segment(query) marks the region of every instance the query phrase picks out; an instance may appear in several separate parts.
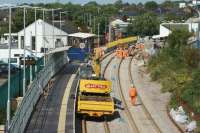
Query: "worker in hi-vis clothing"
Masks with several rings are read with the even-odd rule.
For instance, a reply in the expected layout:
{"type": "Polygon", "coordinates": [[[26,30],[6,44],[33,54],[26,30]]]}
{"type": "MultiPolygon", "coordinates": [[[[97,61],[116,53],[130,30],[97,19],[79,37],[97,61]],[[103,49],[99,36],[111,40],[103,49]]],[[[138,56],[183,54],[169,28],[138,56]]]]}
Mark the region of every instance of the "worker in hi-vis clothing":
{"type": "Polygon", "coordinates": [[[129,95],[131,99],[131,104],[134,105],[136,104],[137,92],[137,91],[133,84],[131,84],[131,88],[129,90],[129,95]]]}

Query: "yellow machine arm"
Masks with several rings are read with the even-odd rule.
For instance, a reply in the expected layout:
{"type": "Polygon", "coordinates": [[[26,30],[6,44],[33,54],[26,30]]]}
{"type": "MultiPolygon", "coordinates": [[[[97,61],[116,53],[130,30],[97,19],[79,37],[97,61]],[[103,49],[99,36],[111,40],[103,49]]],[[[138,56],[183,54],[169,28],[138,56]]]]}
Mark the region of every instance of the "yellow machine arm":
{"type": "Polygon", "coordinates": [[[121,39],[120,39],[116,41],[111,42],[106,45],[108,47],[106,48],[111,48],[115,46],[117,46],[121,44],[125,44],[137,41],[138,37],[136,36],[132,37],[129,37],[121,39]]]}

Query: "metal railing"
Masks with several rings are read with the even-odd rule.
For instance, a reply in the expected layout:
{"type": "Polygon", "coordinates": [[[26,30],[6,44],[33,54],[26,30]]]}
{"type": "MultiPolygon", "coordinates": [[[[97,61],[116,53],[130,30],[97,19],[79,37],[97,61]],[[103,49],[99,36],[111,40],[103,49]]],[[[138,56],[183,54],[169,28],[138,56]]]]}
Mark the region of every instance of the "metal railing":
{"type": "Polygon", "coordinates": [[[32,83],[29,89],[27,90],[25,95],[20,105],[12,119],[11,124],[9,128],[9,133],[23,133],[25,129],[32,112],[40,96],[43,92],[43,90],[47,84],[50,79],[67,63],[66,55],[64,54],[67,52],[60,52],[50,55],[49,55],[47,64],[45,66],[36,77],[34,81],[32,83]]]}

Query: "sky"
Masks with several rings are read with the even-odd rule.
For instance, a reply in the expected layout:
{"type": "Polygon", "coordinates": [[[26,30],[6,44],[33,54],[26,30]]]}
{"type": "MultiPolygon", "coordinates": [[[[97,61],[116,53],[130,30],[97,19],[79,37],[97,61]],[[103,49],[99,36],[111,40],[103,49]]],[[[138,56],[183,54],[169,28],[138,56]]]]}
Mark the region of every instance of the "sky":
{"type": "MultiPolygon", "coordinates": [[[[40,2],[45,3],[45,2],[48,3],[54,2],[58,1],[64,3],[71,2],[73,3],[84,4],[90,1],[95,1],[101,4],[113,3],[118,0],[0,0],[0,4],[14,4],[29,3],[42,3],[40,2]]],[[[140,2],[144,3],[148,1],[153,1],[151,0],[123,0],[123,2],[135,3],[139,3],[140,2]]],[[[163,0],[153,0],[159,3],[165,1],[163,0]]]]}

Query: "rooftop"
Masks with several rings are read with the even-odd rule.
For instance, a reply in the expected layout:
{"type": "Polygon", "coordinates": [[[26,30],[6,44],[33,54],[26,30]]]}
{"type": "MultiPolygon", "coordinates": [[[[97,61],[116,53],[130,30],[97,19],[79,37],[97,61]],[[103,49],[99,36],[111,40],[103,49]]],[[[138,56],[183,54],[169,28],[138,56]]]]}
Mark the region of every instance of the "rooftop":
{"type": "Polygon", "coordinates": [[[84,39],[93,37],[97,36],[95,34],[87,33],[78,32],[78,33],[69,34],[69,37],[75,37],[84,39]]]}

